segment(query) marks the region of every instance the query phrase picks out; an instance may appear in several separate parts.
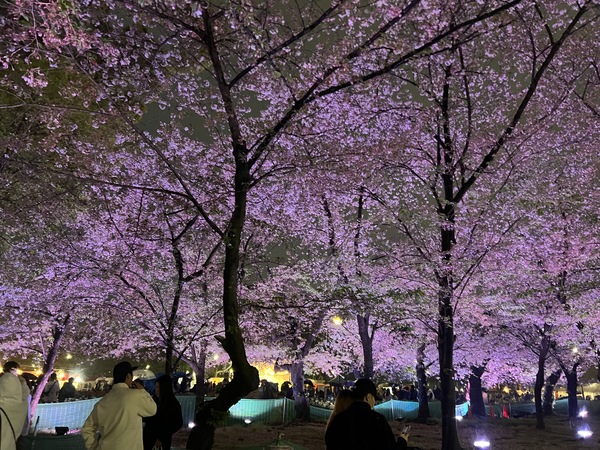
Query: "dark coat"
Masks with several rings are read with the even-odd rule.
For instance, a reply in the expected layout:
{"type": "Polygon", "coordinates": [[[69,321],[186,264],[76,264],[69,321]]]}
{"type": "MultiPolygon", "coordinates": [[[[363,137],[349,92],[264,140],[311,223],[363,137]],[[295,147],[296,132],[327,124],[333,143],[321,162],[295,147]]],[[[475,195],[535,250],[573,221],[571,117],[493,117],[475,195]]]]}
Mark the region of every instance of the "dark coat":
{"type": "Polygon", "coordinates": [[[156,397],[154,399],[157,404],[157,413],[153,416],[144,419],[145,424],[143,430],[143,436],[144,450],[152,450],[157,439],[160,440],[163,449],[167,450],[171,448],[172,435],[183,427],[183,420],[181,406],[176,398],[166,404],[161,404],[156,397]]]}
{"type": "Polygon", "coordinates": [[[326,432],[325,437],[326,446],[327,450],[398,450],[399,448],[392,430],[384,416],[372,410],[368,403],[361,401],[357,401],[350,405],[348,409],[337,415],[329,426],[326,432]]]}

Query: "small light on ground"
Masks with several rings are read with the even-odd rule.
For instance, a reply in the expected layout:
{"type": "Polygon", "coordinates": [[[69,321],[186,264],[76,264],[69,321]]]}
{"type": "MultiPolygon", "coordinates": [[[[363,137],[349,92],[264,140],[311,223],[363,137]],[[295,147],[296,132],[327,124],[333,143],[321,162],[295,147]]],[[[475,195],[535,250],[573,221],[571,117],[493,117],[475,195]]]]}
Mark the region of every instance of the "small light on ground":
{"type": "Polygon", "coordinates": [[[193,422],[189,422],[188,424],[188,428],[193,428],[195,425],[195,423],[193,422]]]}
{"type": "Polygon", "coordinates": [[[586,409],[582,409],[579,413],[578,416],[582,418],[584,418],[588,416],[588,411],[586,409]]]}
{"type": "Polygon", "coordinates": [[[581,429],[577,431],[577,435],[582,438],[585,439],[591,437],[593,433],[592,432],[591,430],[587,429],[581,429]]]}
{"type": "Polygon", "coordinates": [[[454,418],[458,421],[462,421],[463,420],[463,416],[459,415],[458,415],[454,418]]]}
{"type": "Polygon", "coordinates": [[[488,448],[490,447],[490,443],[489,440],[482,438],[483,439],[479,439],[474,442],[474,446],[477,448],[488,448]]]}
{"type": "Polygon", "coordinates": [[[251,419],[247,418],[245,420],[244,418],[244,422],[246,425],[250,425],[252,423],[251,419]]]}

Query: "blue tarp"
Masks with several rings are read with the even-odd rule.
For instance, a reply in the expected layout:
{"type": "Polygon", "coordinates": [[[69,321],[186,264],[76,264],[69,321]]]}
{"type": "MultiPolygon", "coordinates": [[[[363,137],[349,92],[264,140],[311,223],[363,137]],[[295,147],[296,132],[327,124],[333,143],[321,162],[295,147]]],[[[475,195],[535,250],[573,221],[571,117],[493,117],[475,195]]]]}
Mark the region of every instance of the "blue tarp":
{"type": "MultiPolygon", "coordinates": [[[[99,397],[94,399],[82,400],[59,403],[49,403],[39,404],[36,411],[36,417],[32,424],[32,428],[35,424],[36,418],[40,418],[38,426],[39,431],[51,429],[52,431],[57,426],[65,426],[71,429],[80,429],[92,410],[95,403],[101,399],[99,397]]],[[[185,425],[193,421],[195,410],[195,396],[192,395],[188,396],[176,396],[182,407],[182,412],[185,425]]]]}
{"type": "MultiPolygon", "coordinates": [[[[295,404],[293,400],[284,399],[242,399],[230,409],[229,425],[244,423],[245,419],[254,423],[272,424],[289,423],[295,419],[295,404]]],[[[71,429],[80,429],[95,404],[99,399],[90,399],[70,402],[46,404],[39,404],[36,414],[40,419],[38,431],[53,430],[57,426],[65,426],[71,429]]],[[[389,420],[394,420],[399,418],[414,419],[418,416],[418,402],[391,400],[375,406],[375,410],[381,413],[389,420]]],[[[182,406],[185,427],[193,421],[195,409],[195,395],[181,395],[176,397],[182,406]]],[[[534,403],[512,403],[507,405],[508,415],[531,414],[535,412],[534,403]]],[[[311,406],[310,411],[311,420],[318,422],[326,422],[331,413],[329,409],[311,406]]],[[[600,415],[600,402],[594,401],[578,400],[579,408],[585,407],[591,415],[600,415]]],[[[555,412],[561,415],[567,415],[567,399],[555,400],[555,412]]],[[[441,417],[440,402],[433,401],[429,403],[431,417],[441,417]]],[[[456,415],[467,416],[469,403],[465,403],[456,406],[456,415]]],[[[492,408],[496,417],[502,417],[503,404],[494,404],[492,408]]],[[[490,406],[486,406],[486,411],[489,415],[490,406]]]]}

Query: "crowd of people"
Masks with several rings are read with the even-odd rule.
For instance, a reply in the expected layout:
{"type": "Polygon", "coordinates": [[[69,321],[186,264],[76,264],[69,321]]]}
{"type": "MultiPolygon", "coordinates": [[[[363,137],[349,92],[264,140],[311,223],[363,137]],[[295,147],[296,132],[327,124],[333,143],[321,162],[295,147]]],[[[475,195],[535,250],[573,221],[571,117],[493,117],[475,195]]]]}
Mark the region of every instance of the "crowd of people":
{"type": "MultiPolygon", "coordinates": [[[[122,361],[113,367],[114,382],[111,389],[94,406],[92,411],[85,421],[81,431],[87,450],[116,450],[120,449],[137,450],[167,450],[171,448],[172,435],[184,426],[181,406],[174,395],[172,378],[167,374],[156,379],[154,396],[145,389],[143,382],[133,379],[133,372],[136,368],[126,361],[122,361]]],[[[23,377],[19,375],[20,365],[12,360],[3,366],[3,372],[0,376],[0,449],[5,450],[16,450],[17,441],[27,425],[30,388],[23,377]]],[[[60,387],[56,374],[52,373],[42,393],[42,400],[50,403],[75,397],[76,391],[72,377],[60,387]]]]}
{"type": "MultiPolygon", "coordinates": [[[[173,434],[183,427],[183,419],[181,406],[175,396],[174,379],[168,375],[163,375],[155,380],[153,397],[147,390],[143,381],[132,377],[135,368],[126,360],[113,367],[113,386],[94,406],[82,429],[82,434],[87,450],[129,449],[138,450],[170,449],[173,434]]],[[[376,400],[383,401],[392,399],[417,401],[417,394],[414,386],[377,387],[371,380],[362,378],[356,381],[351,390],[338,386],[330,386],[326,389],[317,390],[308,384],[306,394],[314,399],[323,398],[335,399],[332,413],[327,423],[325,438],[327,450],[366,450],[370,449],[387,450],[408,449],[409,427],[396,437],[385,417],[374,410],[376,400]]],[[[30,387],[20,374],[18,362],[10,361],[5,364],[0,379],[0,414],[1,450],[16,450],[16,442],[27,423],[28,406],[30,397],[30,387]]],[[[41,401],[50,403],[76,398],[74,379],[70,378],[60,387],[56,374],[52,372],[42,393],[41,401]]],[[[282,397],[294,398],[291,383],[285,382],[278,391],[277,385],[263,378],[256,393],[256,398],[267,399],[282,397]]],[[[433,390],[430,398],[435,398],[439,395],[433,390]]]]}

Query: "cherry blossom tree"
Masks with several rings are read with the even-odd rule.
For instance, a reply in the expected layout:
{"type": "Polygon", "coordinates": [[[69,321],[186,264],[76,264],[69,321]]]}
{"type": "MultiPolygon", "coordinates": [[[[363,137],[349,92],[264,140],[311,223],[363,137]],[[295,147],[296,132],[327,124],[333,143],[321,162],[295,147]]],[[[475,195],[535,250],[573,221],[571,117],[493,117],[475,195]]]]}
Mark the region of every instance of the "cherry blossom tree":
{"type": "MultiPolygon", "coordinates": [[[[1,24],[11,30],[9,42],[17,49],[2,59],[8,68],[16,54],[31,60],[63,61],[94,84],[94,92],[84,97],[109,116],[118,116],[130,130],[117,140],[123,151],[107,151],[87,142],[77,142],[78,151],[95,156],[90,171],[77,170],[75,176],[96,182],[116,183],[123,172],[139,183],[121,183],[129,189],[151,189],[183,199],[224,243],[223,294],[224,335],[219,341],[231,358],[235,376],[218,398],[199,413],[205,425],[191,433],[190,448],[210,448],[214,420],[259,383],[256,370],[248,363],[239,317],[238,293],[241,249],[248,215],[260,207],[261,186],[266,178],[285,175],[297,162],[296,142],[315,130],[307,130],[303,122],[319,115],[322,134],[337,115],[329,101],[368,84],[369,94],[381,87],[385,98],[392,98],[395,92],[408,93],[430,66],[433,78],[445,80],[423,98],[438,102],[438,115],[420,115],[419,119],[440,125],[435,138],[425,141],[440,150],[439,177],[438,218],[441,259],[429,258],[438,282],[440,366],[444,395],[443,448],[459,448],[454,426],[453,375],[453,255],[457,206],[472,192],[472,187],[512,137],[551,63],[588,10],[588,3],[568,7],[563,18],[549,1],[546,9],[528,5],[513,14],[496,18],[524,1],[419,2],[362,4],[344,1],[327,3],[310,2],[292,11],[285,2],[235,2],[225,5],[209,2],[181,4],[165,1],[153,4],[122,1],[62,2],[39,3],[20,0],[9,5],[14,22],[1,24]],[[501,94],[521,93],[519,100],[506,102],[507,115],[501,109],[493,116],[492,125],[474,139],[479,150],[463,165],[455,161],[454,117],[450,118],[450,86],[459,86],[480,70],[494,80],[490,68],[511,49],[496,45],[515,35],[522,42],[532,42],[531,67],[507,67],[505,71],[516,74],[501,94]],[[149,113],[163,110],[166,117],[156,125],[148,122],[149,113]],[[538,34],[548,22],[546,14],[557,23],[546,37],[538,34]],[[425,63],[405,73],[404,69],[420,57],[425,63]],[[386,78],[388,89],[375,83],[386,78]],[[206,178],[213,183],[206,190],[206,178]]],[[[30,84],[43,84],[45,72],[35,64],[27,74],[30,84]]],[[[467,106],[493,98],[466,97],[467,106]]],[[[470,133],[464,133],[464,142],[471,142],[470,133]]],[[[474,129],[476,124],[468,119],[464,122],[474,129]]],[[[106,120],[98,115],[97,124],[106,120]]]]}
{"type": "Polygon", "coordinates": [[[403,130],[403,141],[394,147],[405,150],[397,156],[387,152],[388,172],[405,186],[402,197],[392,190],[376,193],[383,207],[387,208],[398,228],[411,242],[417,254],[436,279],[439,311],[438,330],[439,365],[442,390],[442,448],[460,448],[454,417],[454,347],[459,323],[454,322],[456,308],[474,271],[520,220],[518,210],[504,211],[498,202],[511,178],[511,170],[523,161],[523,155],[533,154],[528,142],[535,132],[542,127],[550,114],[563,103],[573,85],[565,85],[562,70],[559,54],[566,53],[587,37],[582,31],[595,17],[589,5],[575,5],[559,20],[562,9],[553,9],[548,5],[519,9],[516,15],[503,16],[504,25],[490,33],[479,35],[467,44],[457,46],[455,51],[425,59],[420,70],[406,74],[422,97],[413,106],[420,120],[415,125],[402,109],[389,114],[390,121],[381,123],[382,128],[396,127],[403,130]],[[557,17],[557,26],[549,27],[547,17],[557,17]],[[517,44],[510,39],[522,33],[525,37],[517,44]],[[424,214],[423,204],[432,206],[424,214]],[[501,105],[492,99],[505,98],[501,105]],[[512,36],[504,35],[510,29],[512,36]]]}

